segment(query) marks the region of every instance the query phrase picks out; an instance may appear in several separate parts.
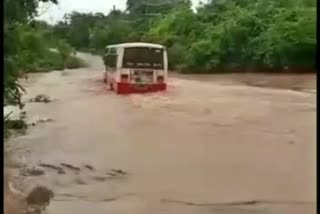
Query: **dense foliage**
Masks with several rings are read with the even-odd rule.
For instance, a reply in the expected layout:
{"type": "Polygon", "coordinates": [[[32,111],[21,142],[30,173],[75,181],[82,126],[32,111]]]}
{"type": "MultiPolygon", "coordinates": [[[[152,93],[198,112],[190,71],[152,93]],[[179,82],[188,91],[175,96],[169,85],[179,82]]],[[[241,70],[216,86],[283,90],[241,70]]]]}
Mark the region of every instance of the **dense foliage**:
{"type": "MultiPolygon", "coordinates": [[[[75,68],[84,66],[83,62],[79,59],[71,55],[71,46],[55,36],[52,32],[52,27],[44,22],[33,20],[36,15],[39,2],[48,2],[57,3],[57,0],[4,0],[4,87],[4,106],[11,105],[17,106],[21,109],[24,105],[21,101],[21,96],[24,91],[23,87],[19,84],[19,78],[23,76],[26,72],[43,72],[67,68],[75,68]],[[51,48],[59,49],[57,51],[51,48]]],[[[11,113],[4,115],[4,130],[5,138],[9,136],[11,129],[18,129],[22,130],[26,128],[26,123],[24,122],[25,114],[21,114],[19,118],[10,118],[11,113]]]]}
{"type": "Polygon", "coordinates": [[[280,71],[287,69],[298,71],[313,71],[315,66],[316,32],[316,0],[259,0],[255,1],[241,0],[212,0],[199,6],[195,13],[191,8],[190,1],[176,0],[172,1],[166,0],[127,0],[127,11],[112,10],[108,15],[100,14],[87,14],[74,12],[68,15],[65,20],[54,26],[55,35],[65,39],[78,49],[100,51],[108,44],[137,41],[145,41],[163,44],[168,47],[170,67],[186,72],[210,72],[254,70],[259,71],[280,71]]]}
{"type": "Polygon", "coordinates": [[[64,41],[56,37],[52,32],[52,26],[51,26],[44,22],[34,20],[34,17],[37,16],[37,10],[39,2],[49,2],[57,3],[57,0],[4,0],[4,69],[4,105],[18,105],[22,108],[21,97],[24,90],[20,85],[18,80],[25,72],[42,72],[56,69],[71,68],[75,68],[83,65],[82,61],[71,55],[72,50],[71,46],[64,41]],[[58,52],[51,49],[52,48],[57,48],[58,52]]]}
{"type": "Polygon", "coordinates": [[[32,31],[30,28],[30,22],[36,14],[36,9],[39,2],[38,0],[4,0],[4,49],[4,70],[5,68],[4,77],[4,105],[11,104],[23,106],[20,101],[21,94],[23,90],[17,81],[21,71],[27,69],[33,62],[34,57],[37,55],[41,48],[37,42],[35,42],[39,37],[39,35],[32,35],[32,31]],[[33,48],[35,52],[31,51],[33,48]]]}

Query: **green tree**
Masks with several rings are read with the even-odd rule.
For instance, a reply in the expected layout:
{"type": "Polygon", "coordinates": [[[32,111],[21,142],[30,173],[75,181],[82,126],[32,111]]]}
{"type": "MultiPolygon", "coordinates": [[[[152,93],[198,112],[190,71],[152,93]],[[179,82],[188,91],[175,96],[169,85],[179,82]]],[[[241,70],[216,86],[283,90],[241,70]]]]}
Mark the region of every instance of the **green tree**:
{"type": "MultiPolygon", "coordinates": [[[[18,81],[21,69],[25,67],[24,63],[25,51],[23,50],[24,42],[21,38],[22,29],[24,25],[29,25],[31,21],[37,13],[37,9],[39,1],[45,2],[49,0],[46,0],[4,0],[4,67],[4,105],[10,105],[8,104],[23,106],[21,102],[21,97],[23,90],[21,86],[18,81]]],[[[55,0],[50,0],[53,4],[58,2],[55,0]]],[[[30,62],[26,59],[27,63],[30,62]]]]}
{"type": "Polygon", "coordinates": [[[286,67],[301,67],[310,70],[314,67],[316,41],[315,37],[316,29],[316,0],[258,0],[254,2],[247,0],[211,0],[198,6],[196,13],[192,11],[190,1],[176,0],[127,0],[127,11],[121,11],[114,8],[109,14],[73,13],[67,15],[65,21],[53,26],[53,33],[55,37],[64,38],[77,49],[85,49],[92,48],[96,50],[101,50],[109,44],[138,41],[150,42],[163,44],[168,48],[170,68],[183,70],[187,72],[209,72],[243,70],[253,67],[273,69],[279,71],[286,67]]]}

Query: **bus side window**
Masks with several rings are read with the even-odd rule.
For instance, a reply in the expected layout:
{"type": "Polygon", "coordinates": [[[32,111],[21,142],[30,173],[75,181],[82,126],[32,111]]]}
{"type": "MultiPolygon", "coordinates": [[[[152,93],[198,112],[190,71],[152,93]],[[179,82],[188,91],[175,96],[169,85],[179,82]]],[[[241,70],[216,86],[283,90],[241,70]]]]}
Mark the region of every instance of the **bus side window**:
{"type": "Polygon", "coordinates": [[[105,66],[107,66],[107,58],[109,51],[109,50],[110,49],[106,48],[104,53],[103,60],[105,66]]]}
{"type": "Polygon", "coordinates": [[[112,71],[112,72],[116,71],[117,61],[118,56],[117,53],[117,49],[115,48],[107,48],[105,52],[105,54],[103,58],[103,60],[107,70],[112,71]]]}
{"type": "Polygon", "coordinates": [[[109,54],[108,56],[107,54],[106,61],[106,65],[110,68],[114,70],[115,70],[117,64],[117,60],[118,56],[114,54],[109,54]]]}
{"type": "Polygon", "coordinates": [[[117,53],[116,48],[110,48],[108,53],[114,55],[118,54],[117,53]]]}
{"type": "Polygon", "coordinates": [[[105,54],[103,57],[103,61],[105,66],[107,65],[107,56],[109,55],[105,54]]]}

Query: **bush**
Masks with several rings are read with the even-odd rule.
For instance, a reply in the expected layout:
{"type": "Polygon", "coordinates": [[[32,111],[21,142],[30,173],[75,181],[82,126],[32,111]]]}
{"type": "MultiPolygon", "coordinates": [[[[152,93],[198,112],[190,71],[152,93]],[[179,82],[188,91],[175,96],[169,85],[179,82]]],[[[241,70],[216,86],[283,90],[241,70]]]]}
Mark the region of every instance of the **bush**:
{"type": "Polygon", "coordinates": [[[56,52],[55,52],[48,50],[43,56],[42,58],[37,61],[35,65],[33,70],[29,70],[29,72],[48,72],[54,70],[63,70],[63,61],[61,56],[56,52]]]}
{"type": "Polygon", "coordinates": [[[181,70],[180,69],[181,67],[184,62],[185,62],[187,53],[188,50],[187,50],[186,46],[185,46],[181,44],[177,43],[172,46],[173,47],[168,48],[169,67],[171,69],[181,70]]]}
{"type": "Polygon", "coordinates": [[[4,139],[8,139],[11,135],[13,130],[14,131],[25,131],[28,127],[27,123],[26,122],[26,114],[25,112],[21,112],[18,117],[11,117],[12,113],[12,112],[4,116],[4,122],[3,120],[4,130],[4,139]]]}
{"type": "Polygon", "coordinates": [[[29,67],[28,72],[36,73],[37,72],[49,72],[55,70],[64,70],[64,66],[65,67],[69,69],[74,69],[84,67],[86,66],[85,62],[79,58],[75,56],[69,56],[64,63],[62,56],[57,52],[52,51],[48,50],[43,56],[43,57],[29,67]]]}
{"type": "Polygon", "coordinates": [[[58,40],[57,43],[57,48],[58,52],[62,58],[64,62],[65,62],[70,55],[71,55],[72,51],[73,51],[71,46],[64,40],[58,40]]]}
{"type": "Polygon", "coordinates": [[[85,62],[81,59],[75,56],[71,56],[69,57],[68,57],[65,64],[66,68],[71,69],[73,69],[85,67],[87,66],[85,62]]]}

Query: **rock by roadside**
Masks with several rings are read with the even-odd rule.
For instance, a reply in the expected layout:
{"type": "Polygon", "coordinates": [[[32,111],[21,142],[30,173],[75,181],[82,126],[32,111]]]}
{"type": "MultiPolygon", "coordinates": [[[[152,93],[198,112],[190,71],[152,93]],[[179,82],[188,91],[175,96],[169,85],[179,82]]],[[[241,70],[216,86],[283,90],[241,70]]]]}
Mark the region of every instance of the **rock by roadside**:
{"type": "Polygon", "coordinates": [[[47,103],[51,102],[51,98],[47,95],[43,94],[39,94],[37,95],[33,98],[29,99],[29,102],[43,103],[47,103]]]}

